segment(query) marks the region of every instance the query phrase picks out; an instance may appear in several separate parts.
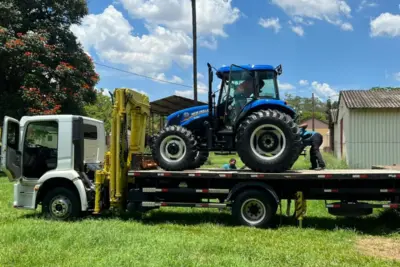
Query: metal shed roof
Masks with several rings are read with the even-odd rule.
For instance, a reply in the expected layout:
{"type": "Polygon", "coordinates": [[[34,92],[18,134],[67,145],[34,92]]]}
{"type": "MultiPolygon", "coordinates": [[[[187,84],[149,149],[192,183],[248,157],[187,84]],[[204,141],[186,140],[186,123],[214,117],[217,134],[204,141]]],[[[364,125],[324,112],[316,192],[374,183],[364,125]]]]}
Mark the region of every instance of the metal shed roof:
{"type": "MultiPolygon", "coordinates": [[[[151,111],[153,113],[165,116],[167,116],[177,111],[187,108],[195,106],[195,100],[176,95],[172,95],[161,99],[156,100],[150,103],[151,111]]],[[[197,106],[202,105],[206,105],[208,104],[203,102],[199,101],[198,100],[197,106]]]]}
{"type": "Polygon", "coordinates": [[[340,95],[340,99],[344,101],[345,105],[350,109],[361,108],[400,108],[400,89],[378,89],[376,90],[355,90],[341,91],[340,95]]]}

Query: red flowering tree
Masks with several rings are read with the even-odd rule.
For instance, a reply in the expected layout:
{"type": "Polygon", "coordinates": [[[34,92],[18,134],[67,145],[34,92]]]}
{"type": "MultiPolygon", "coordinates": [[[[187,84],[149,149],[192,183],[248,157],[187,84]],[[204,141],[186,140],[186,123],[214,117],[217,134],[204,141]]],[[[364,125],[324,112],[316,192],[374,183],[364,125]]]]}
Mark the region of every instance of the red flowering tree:
{"type": "Polygon", "coordinates": [[[80,1],[43,1],[5,1],[9,4],[0,3],[0,112],[1,120],[6,115],[19,118],[24,115],[65,113],[72,114],[84,114],[84,106],[95,102],[96,94],[94,87],[100,78],[94,70],[94,65],[90,58],[76,41],[76,39],[69,29],[70,24],[79,22],[79,18],[86,14],[85,3],[80,1]],[[6,12],[10,13],[7,20],[4,16],[6,12]],[[76,6],[69,6],[72,2],[76,2],[76,6]],[[29,18],[33,13],[37,18],[29,18]],[[50,3],[54,6],[42,6],[50,3]],[[69,8],[70,16],[65,8],[69,8]],[[40,14],[43,10],[48,13],[40,14]]]}

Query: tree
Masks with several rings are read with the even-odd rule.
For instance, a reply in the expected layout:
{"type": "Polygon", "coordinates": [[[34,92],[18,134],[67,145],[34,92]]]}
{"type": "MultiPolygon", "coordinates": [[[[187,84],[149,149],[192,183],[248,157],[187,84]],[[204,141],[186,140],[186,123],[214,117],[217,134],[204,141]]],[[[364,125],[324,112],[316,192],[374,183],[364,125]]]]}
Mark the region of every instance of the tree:
{"type": "Polygon", "coordinates": [[[85,107],[85,112],[89,117],[97,119],[103,121],[104,123],[106,133],[109,134],[111,131],[111,126],[112,104],[111,97],[104,95],[104,89],[99,89],[97,95],[96,100],[93,104],[87,105],[85,107]]]}
{"type": "Polygon", "coordinates": [[[74,114],[84,114],[84,105],[94,103],[96,96],[96,91],[94,87],[100,78],[95,71],[93,63],[88,55],[84,51],[69,28],[73,23],[79,23],[81,18],[87,14],[86,2],[82,0],[75,0],[65,1],[61,0],[49,1],[34,0],[30,1],[4,0],[0,3],[0,69],[0,116],[8,115],[19,118],[24,115],[65,113],[74,114]]]}
{"type": "MultiPolygon", "coordinates": [[[[312,118],[312,109],[313,111],[312,102],[312,98],[302,97],[298,96],[294,96],[286,92],[285,97],[285,101],[298,112],[302,112],[300,114],[300,121],[304,121],[312,118]]],[[[326,112],[326,103],[317,98],[314,99],[315,106],[315,110],[314,115],[316,120],[317,119],[326,122],[328,122],[328,118],[326,112]]]]}

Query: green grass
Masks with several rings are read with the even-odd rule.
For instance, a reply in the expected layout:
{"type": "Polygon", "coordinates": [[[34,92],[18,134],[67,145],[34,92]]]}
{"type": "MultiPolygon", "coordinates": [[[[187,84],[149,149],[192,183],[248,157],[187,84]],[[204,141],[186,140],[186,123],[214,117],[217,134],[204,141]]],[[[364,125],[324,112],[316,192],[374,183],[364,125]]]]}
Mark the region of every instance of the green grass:
{"type": "MultiPolygon", "coordinates": [[[[202,166],[205,168],[221,168],[224,164],[229,163],[230,158],[235,158],[237,161],[237,167],[240,168],[244,165],[240,158],[237,154],[231,155],[216,155],[212,153],[210,158],[206,165],[202,166]]],[[[322,154],[327,166],[326,165],[327,169],[346,169],[348,168],[345,162],[337,159],[332,154],[323,152],[322,154]]],[[[299,170],[304,169],[308,170],[311,166],[308,150],[305,157],[301,155],[294,165],[292,169],[299,170]]]]}
{"type": "MultiPolygon", "coordinates": [[[[399,242],[400,236],[395,230],[400,226],[400,220],[396,214],[392,213],[375,214],[364,219],[338,219],[326,213],[323,202],[308,202],[308,213],[301,230],[296,226],[296,222],[286,217],[282,217],[282,225],[269,229],[258,229],[234,226],[229,213],[209,210],[179,208],[155,210],[146,215],[142,221],[121,217],[87,218],[77,222],[61,222],[47,221],[38,216],[38,212],[12,209],[12,185],[4,178],[0,178],[0,266],[122,266],[214,266],[249,266],[366,266],[400,266],[396,261],[362,255],[355,246],[358,239],[364,236],[384,236],[399,242]]],[[[219,167],[224,160],[213,156],[212,163],[219,167]]],[[[300,158],[296,166],[310,165],[300,158]]],[[[342,164],[329,159],[330,164],[342,164]]],[[[281,223],[278,215],[276,223],[281,223]]]]}

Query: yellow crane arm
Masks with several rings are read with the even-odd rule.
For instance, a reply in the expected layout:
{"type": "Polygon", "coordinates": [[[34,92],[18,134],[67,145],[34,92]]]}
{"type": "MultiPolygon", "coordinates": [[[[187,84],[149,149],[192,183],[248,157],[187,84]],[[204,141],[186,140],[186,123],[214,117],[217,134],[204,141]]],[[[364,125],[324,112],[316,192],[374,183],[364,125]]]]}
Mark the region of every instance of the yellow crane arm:
{"type": "Polygon", "coordinates": [[[148,96],[131,89],[125,88],[116,88],[113,93],[114,101],[112,113],[112,122],[110,142],[111,144],[110,150],[106,155],[105,166],[104,170],[97,172],[95,184],[96,185],[95,202],[95,213],[100,212],[100,188],[105,180],[109,180],[110,205],[114,207],[119,207],[123,201],[125,196],[124,191],[127,185],[127,171],[133,154],[140,154],[144,152],[145,146],[145,137],[147,121],[150,115],[150,104],[148,96]],[[130,144],[128,149],[127,136],[128,126],[130,123],[130,144]]]}

